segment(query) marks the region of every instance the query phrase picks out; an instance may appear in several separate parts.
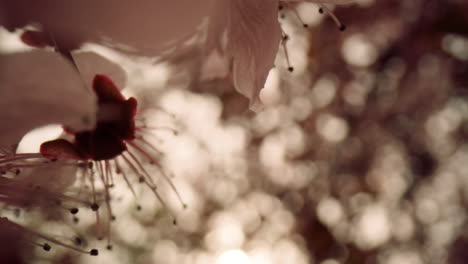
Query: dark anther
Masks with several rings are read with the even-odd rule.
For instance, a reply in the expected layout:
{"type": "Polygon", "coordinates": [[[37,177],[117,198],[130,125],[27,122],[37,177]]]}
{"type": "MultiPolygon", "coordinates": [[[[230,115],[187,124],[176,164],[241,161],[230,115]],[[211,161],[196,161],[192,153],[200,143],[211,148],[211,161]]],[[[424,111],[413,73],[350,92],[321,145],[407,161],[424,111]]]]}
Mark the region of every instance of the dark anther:
{"type": "Polygon", "coordinates": [[[18,175],[20,174],[20,170],[18,169],[16,169],[15,174],[18,175]]]}
{"type": "Polygon", "coordinates": [[[80,246],[82,243],[82,239],[80,237],[76,237],[74,241],[75,245],[80,246]]]}
{"type": "Polygon", "coordinates": [[[305,28],[308,28],[308,24],[303,24],[304,29],[305,28]]]}
{"type": "Polygon", "coordinates": [[[279,10],[283,10],[284,6],[283,8],[283,5],[280,4],[278,7],[279,10]]]}
{"type": "Polygon", "coordinates": [[[99,209],[99,205],[95,203],[94,202],[91,206],[91,208],[93,211],[97,211],[99,209]]]}
{"type": "Polygon", "coordinates": [[[341,25],[339,28],[340,31],[342,31],[346,30],[346,26],[345,25],[341,25]]]}
{"type": "Polygon", "coordinates": [[[71,208],[70,211],[71,214],[77,214],[79,211],[79,209],[77,208],[71,208]]]}
{"type": "Polygon", "coordinates": [[[320,14],[323,14],[324,12],[323,8],[319,8],[319,10],[318,10],[320,14]]]}
{"type": "Polygon", "coordinates": [[[283,15],[282,13],[280,16],[281,19],[284,19],[285,17],[284,13],[283,15]]]}
{"type": "Polygon", "coordinates": [[[143,183],[145,181],[144,178],[145,177],[139,177],[139,183],[143,183]]]}
{"type": "Polygon", "coordinates": [[[90,255],[93,256],[97,256],[99,253],[97,249],[93,249],[90,251],[90,255]]]}
{"type": "Polygon", "coordinates": [[[289,36],[287,35],[283,35],[283,39],[282,37],[283,41],[285,41],[289,40],[289,36]]]}
{"type": "Polygon", "coordinates": [[[42,246],[43,250],[48,251],[49,251],[51,250],[51,246],[47,243],[46,243],[42,246]]]}
{"type": "Polygon", "coordinates": [[[98,237],[97,240],[101,241],[101,240],[105,239],[102,237],[98,237]]]}
{"type": "Polygon", "coordinates": [[[91,169],[93,168],[93,163],[91,162],[88,163],[88,168],[91,169]]]}
{"type": "Polygon", "coordinates": [[[175,219],[173,219],[173,225],[177,226],[175,225],[177,225],[177,220],[175,219]]]}
{"type": "Polygon", "coordinates": [[[288,71],[291,72],[295,71],[294,70],[294,68],[292,67],[288,67],[288,71]]]}
{"type": "Polygon", "coordinates": [[[16,209],[15,207],[14,212],[15,217],[20,217],[21,215],[21,210],[17,208],[16,209]]]}
{"type": "Polygon", "coordinates": [[[79,222],[79,218],[75,217],[73,217],[73,221],[75,224],[79,222]]]}
{"type": "Polygon", "coordinates": [[[117,220],[116,219],[116,218],[113,214],[111,217],[112,222],[113,221],[117,220]]]}
{"type": "Polygon", "coordinates": [[[141,205],[137,205],[136,209],[139,211],[142,209],[141,205]]]}
{"type": "Polygon", "coordinates": [[[107,250],[112,250],[113,248],[113,246],[111,245],[107,245],[106,249],[107,247],[107,250]]]}
{"type": "Polygon", "coordinates": [[[53,158],[52,157],[51,162],[55,162],[59,159],[56,158],[53,158]]]}

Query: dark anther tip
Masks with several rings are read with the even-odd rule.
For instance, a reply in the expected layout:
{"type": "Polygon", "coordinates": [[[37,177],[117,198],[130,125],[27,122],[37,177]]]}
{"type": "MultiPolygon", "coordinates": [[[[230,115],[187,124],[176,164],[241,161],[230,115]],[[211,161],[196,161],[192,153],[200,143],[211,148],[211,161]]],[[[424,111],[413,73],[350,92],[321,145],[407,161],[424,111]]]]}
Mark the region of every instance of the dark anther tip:
{"type": "Polygon", "coordinates": [[[303,24],[304,29],[305,28],[308,28],[308,24],[303,24]]]}
{"type": "Polygon", "coordinates": [[[82,244],[82,239],[80,237],[76,237],[74,241],[77,246],[78,244],[78,246],[82,244]]]}
{"type": "Polygon", "coordinates": [[[71,208],[70,211],[71,214],[77,214],[79,211],[79,209],[77,208],[71,208]]]}
{"type": "Polygon", "coordinates": [[[107,247],[107,250],[112,250],[113,248],[113,246],[111,245],[107,245],[106,249],[107,247]]]}
{"type": "Polygon", "coordinates": [[[345,25],[341,25],[339,28],[340,31],[345,31],[346,30],[346,26],[345,25]]]}
{"type": "Polygon", "coordinates": [[[93,211],[97,211],[99,209],[99,205],[95,203],[94,202],[91,206],[91,208],[93,211]]]}
{"type": "Polygon", "coordinates": [[[319,8],[319,13],[321,14],[325,13],[324,12],[323,8],[319,8]]]}
{"type": "Polygon", "coordinates": [[[288,67],[288,71],[291,72],[295,71],[294,70],[294,68],[292,67],[288,67]]]}
{"type": "Polygon", "coordinates": [[[47,243],[46,243],[42,246],[43,250],[48,251],[49,251],[51,250],[51,246],[47,243]]]}
{"type": "Polygon", "coordinates": [[[93,256],[98,256],[99,253],[97,249],[93,249],[90,251],[90,255],[93,256]]]}

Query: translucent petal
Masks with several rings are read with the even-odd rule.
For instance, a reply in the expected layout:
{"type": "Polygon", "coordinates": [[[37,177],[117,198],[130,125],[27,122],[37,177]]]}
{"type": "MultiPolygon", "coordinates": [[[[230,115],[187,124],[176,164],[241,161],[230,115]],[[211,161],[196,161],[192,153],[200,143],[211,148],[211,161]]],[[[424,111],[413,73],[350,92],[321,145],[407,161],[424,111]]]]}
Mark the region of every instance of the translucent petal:
{"type": "Polygon", "coordinates": [[[127,79],[126,73],[121,66],[94,52],[88,51],[82,51],[78,52],[73,52],[72,55],[78,68],[83,80],[86,80],[86,85],[90,90],[92,87],[92,82],[95,76],[99,74],[107,76],[121,89],[125,87],[127,79]]]}
{"type": "Polygon", "coordinates": [[[85,82],[71,63],[55,52],[37,50],[29,52],[6,54],[0,55],[0,119],[3,123],[0,127],[0,146],[7,146],[16,144],[26,132],[36,127],[55,123],[64,125],[78,131],[90,129],[95,126],[96,99],[91,90],[85,87],[85,82]]]}
{"type": "Polygon", "coordinates": [[[258,0],[254,1],[248,0],[221,0],[218,3],[210,22],[208,42],[209,47],[217,48],[222,45],[222,40],[225,33],[227,42],[223,52],[232,63],[232,74],[235,88],[241,93],[250,99],[250,103],[251,109],[255,110],[260,104],[258,96],[265,83],[269,71],[273,66],[274,61],[278,48],[281,35],[280,27],[277,19],[278,5],[278,0],[258,0]],[[213,35],[218,37],[218,42],[213,41],[213,35]],[[224,31],[217,23],[225,26],[224,31]],[[218,14],[224,14],[222,17],[218,14]]]}
{"type": "Polygon", "coordinates": [[[53,0],[34,1],[24,0],[0,0],[0,10],[4,10],[4,17],[0,18],[0,24],[11,30],[24,27],[29,24],[38,25],[45,35],[44,37],[52,36],[57,45],[62,49],[70,51],[79,48],[83,43],[88,42],[101,44],[134,54],[151,56],[158,55],[161,51],[171,47],[175,44],[184,40],[193,35],[204,18],[210,11],[213,0],[142,0],[138,1],[90,0],[71,1],[53,0]]]}

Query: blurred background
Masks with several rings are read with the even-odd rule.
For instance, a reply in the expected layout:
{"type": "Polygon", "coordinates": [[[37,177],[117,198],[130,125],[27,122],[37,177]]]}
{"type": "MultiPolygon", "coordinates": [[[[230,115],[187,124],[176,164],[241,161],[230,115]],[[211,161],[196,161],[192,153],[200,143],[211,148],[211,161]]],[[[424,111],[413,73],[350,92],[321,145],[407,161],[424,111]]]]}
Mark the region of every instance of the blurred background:
{"type": "MultiPolygon", "coordinates": [[[[203,58],[201,50],[194,48],[159,64],[119,56],[99,47],[90,47],[123,67],[128,74],[124,95],[138,98],[141,108],[157,106],[165,110],[143,111],[138,115],[150,125],[175,127],[177,135],[163,130],[155,130],[146,137],[163,153],[158,158],[188,207],[183,209],[174,191],[162,177],[158,177],[159,191],[167,206],[162,205],[145,185],[132,182],[137,194],[135,198],[119,176],[111,193],[115,218],[111,226],[112,249],[106,249],[106,242],[97,239],[93,233],[94,216],[91,211],[81,210],[75,217],[65,212],[63,217],[55,218],[39,210],[21,212],[4,208],[2,215],[12,214],[16,221],[57,239],[100,250],[100,256],[93,257],[56,247],[50,253],[38,248],[28,248],[28,263],[58,263],[271,264],[287,263],[304,264],[378,264],[468,263],[468,236],[466,208],[468,204],[468,3],[464,0],[361,0],[332,9],[335,16],[348,27],[342,33],[328,15],[319,13],[317,4],[301,3],[281,10],[279,14],[282,29],[289,36],[286,45],[293,72],[288,71],[284,50],[280,48],[274,67],[260,96],[267,108],[257,114],[248,110],[248,100],[236,92],[228,78],[199,79],[203,58]]],[[[0,48],[7,50],[14,38],[3,31],[0,48]]],[[[25,152],[34,151],[38,144],[24,139],[21,146],[25,152]]],[[[56,136],[58,127],[36,133],[56,136]]],[[[156,175],[160,169],[148,163],[147,170],[156,175]]]]}

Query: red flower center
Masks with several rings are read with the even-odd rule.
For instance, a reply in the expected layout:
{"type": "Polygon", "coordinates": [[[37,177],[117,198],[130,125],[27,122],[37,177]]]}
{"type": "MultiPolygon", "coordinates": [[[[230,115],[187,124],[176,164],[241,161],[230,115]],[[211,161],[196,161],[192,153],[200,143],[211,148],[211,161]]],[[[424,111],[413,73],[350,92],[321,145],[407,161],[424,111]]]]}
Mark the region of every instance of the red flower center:
{"type": "Polygon", "coordinates": [[[62,139],[55,140],[43,143],[40,150],[41,154],[48,158],[62,158],[85,159],[91,159],[96,161],[113,159],[118,156],[127,149],[125,141],[131,140],[135,139],[135,118],[137,106],[137,100],[132,97],[126,100],[112,81],[107,76],[101,75],[96,75],[93,81],[93,89],[97,96],[98,100],[98,104],[97,123],[95,129],[91,131],[77,132],[67,129],[65,130],[76,137],[72,143],[62,139]]]}

